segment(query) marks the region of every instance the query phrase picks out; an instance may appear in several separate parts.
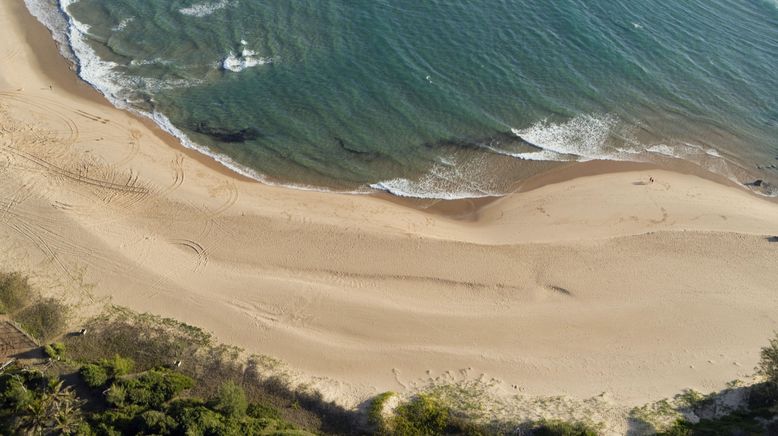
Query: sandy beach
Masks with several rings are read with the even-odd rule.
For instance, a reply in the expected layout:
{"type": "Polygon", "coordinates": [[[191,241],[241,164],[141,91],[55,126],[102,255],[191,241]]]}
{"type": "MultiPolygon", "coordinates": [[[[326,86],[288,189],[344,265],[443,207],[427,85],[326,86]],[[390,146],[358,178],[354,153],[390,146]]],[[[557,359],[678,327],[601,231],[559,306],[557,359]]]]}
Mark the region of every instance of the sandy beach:
{"type": "Polygon", "coordinates": [[[386,389],[404,392],[436,380],[495,379],[507,392],[585,398],[606,392],[619,404],[636,405],[676,394],[686,387],[704,391],[721,390],[727,382],[753,373],[759,350],[778,327],[778,205],[730,183],[639,165],[610,172],[574,166],[559,171],[587,173],[579,177],[555,175],[525,191],[472,207],[465,220],[426,211],[378,196],[317,193],[263,185],[235,175],[205,157],[184,148],[150,122],[112,107],[70,70],[44,28],[28,14],[21,0],[0,2],[0,269],[24,271],[57,296],[89,308],[107,302],[178,319],[211,331],[222,341],[277,358],[307,377],[328,396],[350,406],[386,389]]]}

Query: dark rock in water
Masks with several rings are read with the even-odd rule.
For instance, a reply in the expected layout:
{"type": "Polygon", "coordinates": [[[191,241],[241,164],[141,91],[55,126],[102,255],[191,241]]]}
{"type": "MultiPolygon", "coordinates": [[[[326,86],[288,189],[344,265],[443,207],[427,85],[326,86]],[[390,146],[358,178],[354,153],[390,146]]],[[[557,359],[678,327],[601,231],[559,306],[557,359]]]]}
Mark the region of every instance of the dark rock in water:
{"type": "Polygon", "coordinates": [[[759,187],[763,186],[764,182],[765,183],[762,179],[758,179],[752,182],[746,183],[744,185],[748,186],[759,187]]]}
{"type": "Polygon", "coordinates": [[[261,136],[261,132],[255,128],[229,129],[218,127],[212,127],[203,122],[200,122],[192,129],[197,132],[208,136],[218,141],[228,143],[240,143],[256,139],[261,136]]]}
{"type": "Polygon", "coordinates": [[[373,151],[369,151],[358,149],[352,146],[341,138],[339,137],[334,137],[335,140],[340,147],[344,150],[354,155],[355,157],[366,160],[371,160],[376,159],[380,157],[380,153],[373,151]]]}

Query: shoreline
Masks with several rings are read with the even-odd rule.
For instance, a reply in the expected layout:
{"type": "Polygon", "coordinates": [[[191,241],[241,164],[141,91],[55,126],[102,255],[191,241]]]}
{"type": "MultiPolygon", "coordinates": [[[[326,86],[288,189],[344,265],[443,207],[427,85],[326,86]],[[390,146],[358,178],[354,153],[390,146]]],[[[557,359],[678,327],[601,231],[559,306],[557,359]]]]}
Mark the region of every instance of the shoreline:
{"type": "MultiPolygon", "coordinates": [[[[183,145],[180,139],[164,130],[150,118],[114,106],[96,89],[81,79],[70,62],[61,55],[50,31],[28,11],[22,0],[17,0],[14,5],[23,11],[15,11],[20,20],[24,21],[25,37],[33,48],[40,68],[51,80],[67,92],[127,113],[155,133],[160,140],[191,158],[195,159],[212,169],[241,181],[249,181],[279,188],[347,195],[356,195],[355,193],[332,191],[325,187],[302,188],[279,183],[261,181],[243,174],[218,161],[215,157],[183,145]]],[[[518,182],[514,193],[537,189],[549,184],[567,181],[580,177],[635,170],[663,169],[702,177],[727,185],[736,186],[755,195],[759,195],[743,185],[706,170],[691,162],[673,158],[673,165],[663,166],[650,162],[598,160],[579,162],[560,162],[553,168],[542,171],[518,182]]],[[[453,199],[428,199],[398,196],[387,192],[375,191],[358,195],[368,195],[408,207],[455,219],[472,220],[480,208],[510,194],[490,197],[453,199]]],[[[778,198],[759,196],[777,203],[778,198]]]]}
{"type": "Polygon", "coordinates": [[[72,301],[109,302],[187,322],[213,332],[220,341],[279,358],[308,376],[312,386],[342,404],[355,405],[371,394],[387,390],[410,392],[436,382],[493,380],[509,395],[568,395],[584,399],[607,390],[620,404],[638,404],[672,395],[687,387],[711,391],[751,372],[761,347],[778,324],[773,286],[778,280],[771,237],[778,235],[778,205],[733,184],[640,164],[585,163],[567,166],[531,178],[517,193],[494,199],[420,208],[386,198],[389,194],[351,195],[303,191],[242,179],[210,158],[184,147],[149,121],[113,107],[66,66],[47,30],[17,1],[0,4],[0,88],[0,139],[0,238],[6,249],[0,257],[0,268],[27,272],[58,296],[72,301]]]}

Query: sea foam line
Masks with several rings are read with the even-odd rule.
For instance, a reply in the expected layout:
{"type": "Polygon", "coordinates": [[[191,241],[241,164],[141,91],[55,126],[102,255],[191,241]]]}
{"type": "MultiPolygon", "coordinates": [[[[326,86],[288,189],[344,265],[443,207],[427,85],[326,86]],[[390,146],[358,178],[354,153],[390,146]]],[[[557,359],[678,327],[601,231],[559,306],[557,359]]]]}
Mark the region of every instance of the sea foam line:
{"type": "MultiPolygon", "coordinates": [[[[133,107],[122,93],[127,88],[118,83],[122,77],[114,69],[118,64],[101,60],[85,40],[90,27],[77,21],[66,9],[78,0],[59,0],[59,8],[51,8],[46,0],[25,0],[25,4],[32,15],[50,30],[63,56],[77,66],[80,77],[100,92],[116,107],[151,119],[165,131],[178,139],[182,145],[207,156],[237,173],[265,184],[310,191],[361,194],[373,192],[367,188],[354,191],[341,191],[307,185],[274,182],[252,169],[239,164],[228,156],[213,151],[192,141],[185,133],[173,125],[165,115],[158,112],[146,112],[133,107]]],[[[612,115],[579,115],[566,122],[556,124],[543,120],[523,129],[512,129],[513,133],[539,148],[539,151],[517,153],[486,146],[492,152],[527,160],[557,161],[616,160],[645,161],[647,155],[658,155],[689,160],[702,154],[713,161],[703,167],[725,176],[736,183],[740,183],[729,168],[730,162],[713,149],[689,144],[681,148],[658,144],[633,148],[608,149],[606,141],[618,124],[618,118],[612,115]]],[[[385,191],[400,196],[433,199],[449,199],[472,198],[506,195],[483,186],[484,182],[465,175],[460,165],[445,165],[433,164],[428,173],[416,181],[400,178],[376,182],[368,186],[373,190],[385,191]]],[[[241,55],[245,58],[252,58],[255,54],[245,48],[241,55]]],[[[259,57],[255,62],[271,61],[259,57]]],[[[226,0],[213,5],[229,4],[226,0]]],[[[185,81],[172,86],[187,85],[185,81]]],[[[246,64],[238,67],[255,66],[246,64]]],[[[191,7],[207,5],[203,3],[191,7]]]]}
{"type": "Polygon", "coordinates": [[[301,184],[276,183],[254,170],[238,163],[228,156],[213,151],[191,140],[188,135],[178,128],[162,113],[142,111],[130,105],[127,98],[122,95],[123,87],[110,79],[118,76],[113,69],[117,64],[101,60],[85,40],[90,27],[78,21],[66,9],[79,0],[59,0],[59,8],[53,11],[47,11],[45,0],[25,0],[26,6],[38,8],[33,15],[53,33],[58,44],[62,44],[73,54],[69,58],[77,66],[79,77],[101,93],[115,107],[150,119],[166,132],[177,138],[183,146],[209,157],[225,167],[236,173],[267,185],[287,187],[302,190],[320,192],[329,192],[349,194],[368,194],[375,191],[366,190],[342,191],[301,184]],[[54,19],[47,18],[59,16],[60,24],[54,19]]]}

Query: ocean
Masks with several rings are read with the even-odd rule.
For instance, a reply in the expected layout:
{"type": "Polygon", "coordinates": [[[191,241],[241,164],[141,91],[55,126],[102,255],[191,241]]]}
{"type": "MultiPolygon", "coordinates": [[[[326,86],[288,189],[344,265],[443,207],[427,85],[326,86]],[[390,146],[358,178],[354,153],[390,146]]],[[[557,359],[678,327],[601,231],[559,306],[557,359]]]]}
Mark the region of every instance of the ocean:
{"type": "Polygon", "coordinates": [[[50,28],[63,54],[77,65],[79,75],[119,107],[147,115],[189,147],[209,155],[230,168],[262,182],[308,189],[363,193],[379,190],[407,197],[452,199],[503,195],[534,174],[570,161],[605,160],[668,163],[681,159],[742,184],[762,180],[751,188],[763,195],[778,196],[778,2],[774,0],[561,0],[550,2],[520,0],[24,0],[32,13],[50,28]]]}

